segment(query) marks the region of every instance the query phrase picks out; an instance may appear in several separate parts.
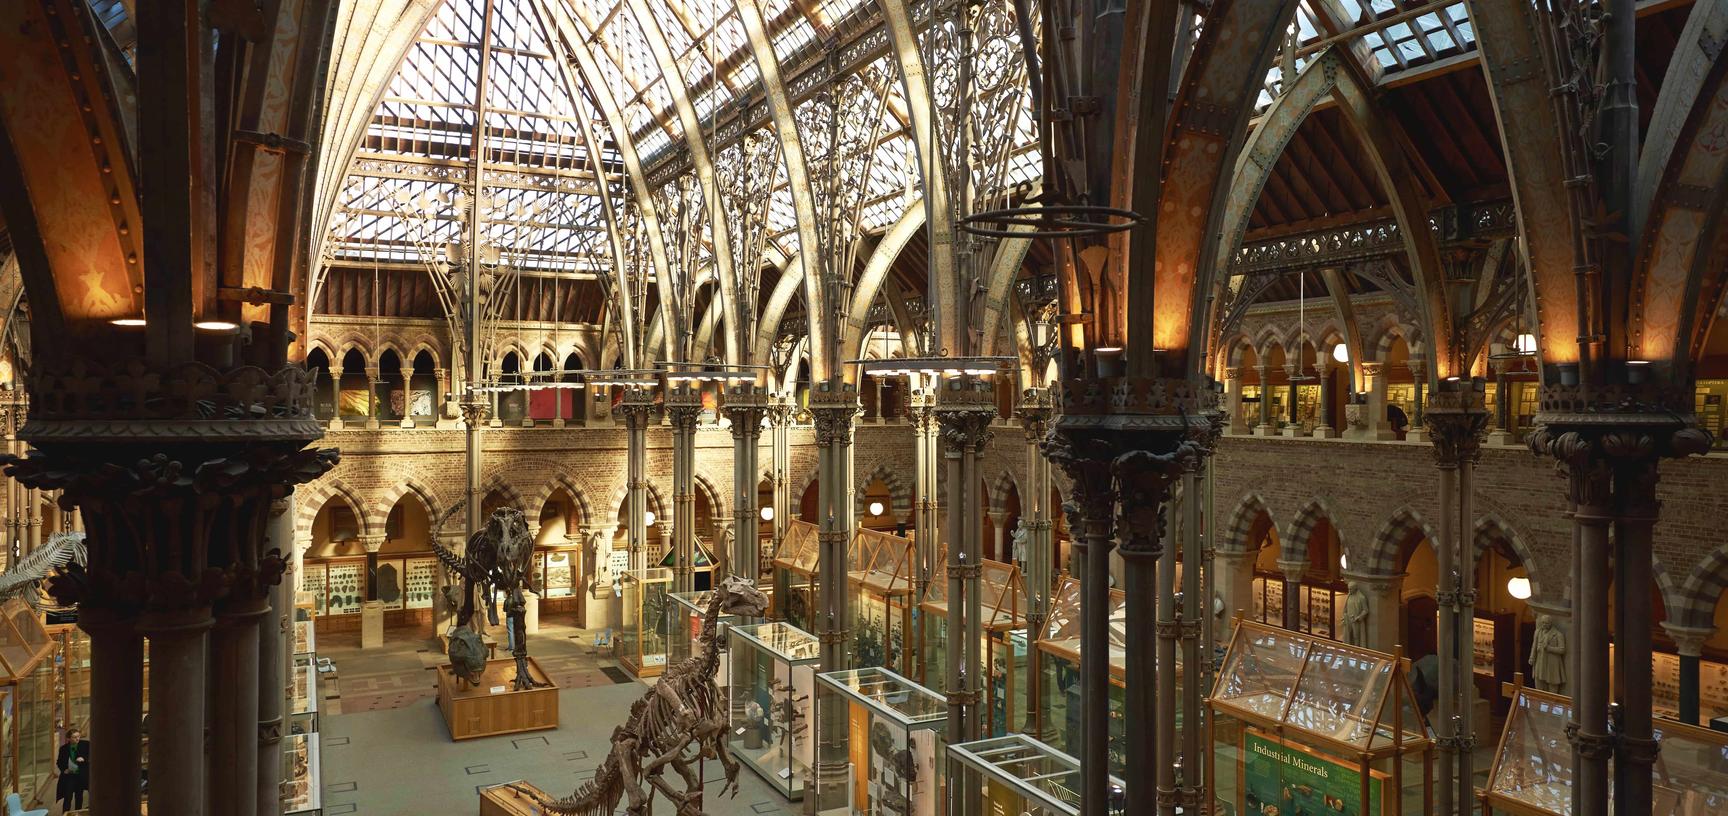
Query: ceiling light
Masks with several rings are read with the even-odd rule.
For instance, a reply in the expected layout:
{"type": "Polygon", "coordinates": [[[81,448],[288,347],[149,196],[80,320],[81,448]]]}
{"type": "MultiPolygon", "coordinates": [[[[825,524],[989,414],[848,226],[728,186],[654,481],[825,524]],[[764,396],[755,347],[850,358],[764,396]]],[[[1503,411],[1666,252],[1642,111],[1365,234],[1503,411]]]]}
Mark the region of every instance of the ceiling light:
{"type": "Polygon", "coordinates": [[[238,324],[229,321],[209,320],[194,323],[195,328],[205,331],[220,332],[235,331],[239,328],[238,324]]]}
{"type": "Polygon", "coordinates": [[[1522,354],[1534,354],[1536,351],[1536,339],[1533,334],[1525,333],[1520,335],[1516,338],[1515,345],[1515,350],[1522,354]]]}
{"type": "Polygon", "coordinates": [[[146,325],[146,320],[142,318],[121,318],[110,321],[112,325],[123,327],[141,327],[146,325]]]}

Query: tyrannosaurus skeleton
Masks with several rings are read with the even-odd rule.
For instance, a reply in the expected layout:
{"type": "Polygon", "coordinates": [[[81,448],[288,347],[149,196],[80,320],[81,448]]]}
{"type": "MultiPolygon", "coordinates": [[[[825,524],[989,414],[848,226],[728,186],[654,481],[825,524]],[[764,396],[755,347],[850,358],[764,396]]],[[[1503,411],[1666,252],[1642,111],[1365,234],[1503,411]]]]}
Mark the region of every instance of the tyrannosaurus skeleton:
{"type": "Polygon", "coordinates": [[[720,656],[719,616],[730,615],[751,618],[763,616],[768,608],[768,598],[749,581],[735,576],[724,579],[709,597],[696,654],[666,669],[655,685],[633,704],[628,719],[613,731],[612,748],[594,776],[570,796],[552,801],[520,786],[514,789],[536,801],[547,816],[611,816],[621,799],[627,796],[629,816],[647,816],[656,790],[675,803],[677,816],[702,816],[702,780],[692,764],[703,757],[721,761],[727,780],[719,795],[737,795],[739,763],[729,755],[725,743],[729,712],[715,682],[720,656]],[[683,790],[677,790],[662,777],[668,765],[683,779],[683,790]]]}
{"type": "Polygon", "coordinates": [[[458,615],[448,635],[449,653],[454,671],[470,683],[479,684],[486,663],[485,650],[471,622],[476,611],[476,589],[484,597],[488,623],[495,626],[499,624],[496,596],[503,592],[508,644],[516,665],[514,690],[527,690],[537,686],[527,667],[525,589],[531,590],[533,541],[522,512],[512,508],[500,508],[493,511],[485,526],[471,537],[462,556],[457,556],[433,541],[433,550],[445,567],[462,579],[463,591],[458,615]]]}

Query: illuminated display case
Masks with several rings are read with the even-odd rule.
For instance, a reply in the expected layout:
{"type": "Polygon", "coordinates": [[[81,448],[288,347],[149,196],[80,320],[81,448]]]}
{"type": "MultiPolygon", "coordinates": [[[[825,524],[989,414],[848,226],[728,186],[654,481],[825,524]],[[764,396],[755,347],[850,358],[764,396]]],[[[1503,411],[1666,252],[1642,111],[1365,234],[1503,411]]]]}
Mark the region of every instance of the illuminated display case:
{"type": "Polygon", "coordinates": [[[1363,816],[1408,816],[1432,813],[1432,739],[1417,708],[1402,658],[1248,621],[1238,622],[1211,697],[1213,762],[1207,766],[1215,813],[1225,816],[1258,816],[1271,807],[1283,813],[1359,814],[1363,816]]]}
{"type": "MultiPolygon", "coordinates": [[[[1018,567],[991,560],[983,560],[979,582],[981,623],[980,674],[984,699],[982,732],[994,736],[1023,730],[1027,704],[1029,661],[1024,637],[1014,638],[1012,632],[1026,628],[1024,587],[1018,567]]],[[[947,649],[955,647],[948,635],[948,581],[932,579],[919,609],[922,642],[920,672],[925,685],[938,693],[947,692],[947,649]]]]}
{"type": "Polygon", "coordinates": [[[46,627],[53,642],[54,688],[56,696],[56,722],[65,727],[78,727],[86,730],[90,714],[91,674],[90,650],[88,635],[75,624],[61,624],[46,627]]]}
{"type": "MultiPolygon", "coordinates": [[[[699,535],[694,541],[694,564],[692,570],[692,586],[697,590],[712,589],[712,576],[715,565],[715,561],[711,546],[699,535]]],[[[673,569],[676,565],[676,550],[668,550],[659,562],[658,566],[673,569]]]]}
{"type": "MultiPolygon", "coordinates": [[[[711,590],[699,590],[693,592],[668,594],[672,611],[665,617],[668,628],[666,635],[669,664],[674,664],[695,655],[700,647],[699,641],[712,595],[711,590]]],[[[727,629],[738,621],[738,616],[720,613],[717,618],[717,642],[723,651],[727,643],[727,629]]],[[[726,686],[726,660],[721,660],[717,683],[723,690],[726,686]]]]}
{"type": "Polygon", "coordinates": [[[849,586],[854,634],[853,665],[859,667],[884,666],[902,673],[910,671],[909,637],[917,551],[911,539],[875,530],[858,529],[849,556],[849,586]]]}
{"type": "Polygon", "coordinates": [[[730,752],[763,777],[771,786],[790,799],[801,799],[814,756],[814,744],[810,732],[816,668],[820,658],[820,642],[813,636],[782,621],[733,626],[728,632],[729,648],[721,669],[731,676],[731,727],[727,736],[730,752]]]}
{"type": "Polygon", "coordinates": [[[35,612],[21,600],[14,598],[0,605],[0,782],[30,801],[49,783],[58,748],[59,734],[56,715],[61,703],[56,690],[57,671],[53,658],[56,644],[35,612]]]}
{"type": "MultiPolygon", "coordinates": [[[[1572,746],[1565,731],[1571,715],[1570,699],[1519,685],[1512,687],[1512,702],[1489,775],[1488,785],[1480,791],[1484,814],[1500,813],[1521,816],[1564,816],[1571,812],[1572,746]]],[[[1695,816],[1728,812],[1728,735],[1660,718],[1653,723],[1660,750],[1654,769],[1654,813],[1695,816]]]]}
{"type": "Polygon", "coordinates": [[[813,616],[817,606],[817,574],[819,547],[817,525],[796,519],[789,522],[778,552],[772,560],[775,606],[771,617],[786,621],[799,628],[807,630],[813,629],[813,616]]]}
{"type": "MultiPolygon", "coordinates": [[[[1080,753],[1081,710],[1080,656],[1081,652],[1080,621],[1081,584],[1076,578],[1064,578],[1053,599],[1044,636],[1038,643],[1036,657],[1039,676],[1040,734],[1052,747],[1075,754],[1080,753]]],[[[1125,760],[1123,749],[1127,734],[1124,720],[1126,699],[1124,651],[1125,635],[1125,593],[1116,589],[1111,590],[1110,632],[1110,732],[1109,753],[1112,774],[1122,773],[1125,760]]]]}
{"type": "MultiPolygon", "coordinates": [[[[898,816],[934,816],[941,811],[944,751],[942,731],[947,721],[946,698],[886,669],[877,667],[817,674],[817,710],[830,705],[843,706],[849,768],[845,778],[848,796],[822,791],[818,801],[831,806],[816,811],[822,816],[862,816],[866,814],[894,814],[898,816]]],[[[818,745],[826,738],[820,731],[824,724],[818,719],[815,735],[818,745]]]]}
{"type": "MultiPolygon", "coordinates": [[[[1343,582],[1317,583],[1306,580],[1297,586],[1297,627],[1299,631],[1327,638],[1336,638],[1339,631],[1339,621],[1348,591],[1343,582]]],[[[1253,580],[1253,620],[1277,626],[1282,623],[1285,609],[1286,579],[1281,573],[1261,571],[1253,580]]]]}
{"type": "Polygon", "coordinates": [[[624,669],[639,678],[658,676],[664,670],[668,653],[667,634],[668,628],[667,619],[672,613],[670,590],[673,579],[672,570],[660,567],[626,572],[621,576],[622,594],[621,622],[614,639],[614,655],[624,669]]]}
{"type": "Polygon", "coordinates": [[[314,733],[292,735],[284,739],[282,755],[282,810],[283,816],[322,816],[321,764],[319,735],[314,733]]]}
{"type": "Polygon", "coordinates": [[[580,593],[578,584],[582,554],[580,548],[564,548],[546,549],[536,550],[533,557],[534,585],[542,589],[542,597],[547,599],[570,598],[580,593]]]}
{"type": "MultiPolygon", "coordinates": [[[[1012,734],[948,747],[953,757],[981,774],[983,783],[984,814],[994,816],[1080,816],[1080,763],[1072,756],[1022,734],[1012,734]]],[[[1118,801],[1097,812],[1109,816],[1125,813],[1125,803],[1118,801]]],[[[1115,791],[1124,787],[1120,779],[1113,776],[1110,780],[1115,791]]]]}

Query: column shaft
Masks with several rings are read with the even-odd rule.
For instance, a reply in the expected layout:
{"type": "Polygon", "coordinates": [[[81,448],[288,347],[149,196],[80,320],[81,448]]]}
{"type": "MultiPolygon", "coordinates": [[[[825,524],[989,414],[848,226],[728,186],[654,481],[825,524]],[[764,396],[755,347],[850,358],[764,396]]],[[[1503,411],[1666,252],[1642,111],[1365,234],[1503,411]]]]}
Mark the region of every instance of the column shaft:
{"type": "Polygon", "coordinates": [[[1650,814],[1653,800],[1652,770],[1657,753],[1652,710],[1653,533],[1656,511],[1654,488],[1655,467],[1623,467],[1616,472],[1616,493],[1621,505],[1620,519],[1614,528],[1616,576],[1615,679],[1614,688],[1620,716],[1615,765],[1615,813],[1650,814]],[[1647,493],[1650,498],[1639,501],[1647,493]]]}
{"type": "MultiPolygon", "coordinates": [[[[208,607],[171,613],[153,613],[139,624],[150,641],[151,677],[149,692],[152,731],[149,740],[150,798],[151,810],[183,816],[203,816],[206,812],[206,772],[205,741],[207,686],[207,635],[213,623],[208,607]]],[[[112,735],[97,738],[104,741],[116,738],[112,735]]]]}
{"type": "Polygon", "coordinates": [[[259,598],[231,606],[218,615],[210,640],[211,688],[223,691],[213,696],[213,719],[210,725],[211,743],[209,754],[211,798],[211,812],[235,816],[256,816],[259,748],[261,640],[259,630],[269,611],[267,599],[259,598]]]}
{"type": "MultiPolygon", "coordinates": [[[[1181,731],[1182,801],[1187,808],[1201,805],[1200,792],[1203,786],[1202,768],[1204,759],[1201,737],[1202,712],[1201,643],[1209,641],[1202,637],[1202,621],[1207,609],[1209,594],[1204,591],[1202,576],[1209,561],[1202,553],[1203,500],[1205,459],[1201,458],[1183,473],[1183,505],[1185,513],[1184,532],[1182,539],[1182,603],[1180,608],[1182,657],[1180,663],[1183,672],[1181,731]]],[[[1177,674],[1177,663],[1168,663],[1166,671],[1174,685],[1177,674]]]]}
{"type": "MultiPolygon", "coordinates": [[[[1608,656],[1609,627],[1606,603],[1585,603],[1575,604],[1575,626],[1572,646],[1579,656],[1574,697],[1575,748],[1576,752],[1572,813],[1576,816],[1605,816],[1608,811],[1609,759],[1612,752],[1608,720],[1610,666],[1608,656]]],[[[1574,513],[1579,526],[1579,558],[1586,567],[1575,572],[1573,599],[1608,598],[1608,565],[1611,553],[1607,509],[1581,506],[1574,513]]]]}
{"type": "Polygon", "coordinates": [[[1441,509],[1436,552],[1439,585],[1437,589],[1439,612],[1437,646],[1440,668],[1439,686],[1433,724],[1439,741],[1438,784],[1437,798],[1439,813],[1448,816],[1457,813],[1458,771],[1457,722],[1459,644],[1456,593],[1458,586],[1454,506],[1457,484],[1457,463],[1443,460],[1439,464],[1439,505],[1441,509]]]}
{"type": "Polygon", "coordinates": [[[1457,637],[1457,688],[1458,786],[1457,801],[1462,813],[1469,814],[1475,802],[1474,777],[1474,751],[1476,744],[1474,711],[1477,695],[1474,680],[1475,543],[1474,534],[1473,470],[1475,455],[1460,455],[1458,467],[1458,519],[1456,533],[1458,560],[1457,620],[1455,630],[1457,637]]]}
{"type": "Polygon", "coordinates": [[[91,695],[90,730],[96,736],[91,745],[90,792],[89,803],[92,813],[138,816],[141,802],[143,667],[143,638],[130,622],[113,611],[85,603],[80,610],[80,625],[90,637],[91,663],[91,695]]]}

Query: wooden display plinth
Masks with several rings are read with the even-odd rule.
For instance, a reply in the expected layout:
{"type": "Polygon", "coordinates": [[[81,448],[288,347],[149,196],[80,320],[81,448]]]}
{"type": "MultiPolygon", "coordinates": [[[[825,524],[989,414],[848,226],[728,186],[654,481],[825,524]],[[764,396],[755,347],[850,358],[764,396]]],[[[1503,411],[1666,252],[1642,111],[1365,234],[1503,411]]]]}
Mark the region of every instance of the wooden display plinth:
{"type": "Polygon", "coordinates": [[[523,781],[516,781],[482,789],[480,796],[479,816],[541,816],[541,811],[534,800],[505,785],[519,786],[532,791],[548,800],[555,799],[536,786],[523,781]]]}
{"type": "Polygon", "coordinates": [[[510,690],[515,673],[514,659],[502,659],[488,662],[480,684],[471,688],[457,678],[448,664],[438,667],[437,703],[454,741],[511,733],[556,728],[559,721],[558,690],[531,656],[528,660],[530,675],[534,681],[546,685],[525,691],[510,690]]]}

